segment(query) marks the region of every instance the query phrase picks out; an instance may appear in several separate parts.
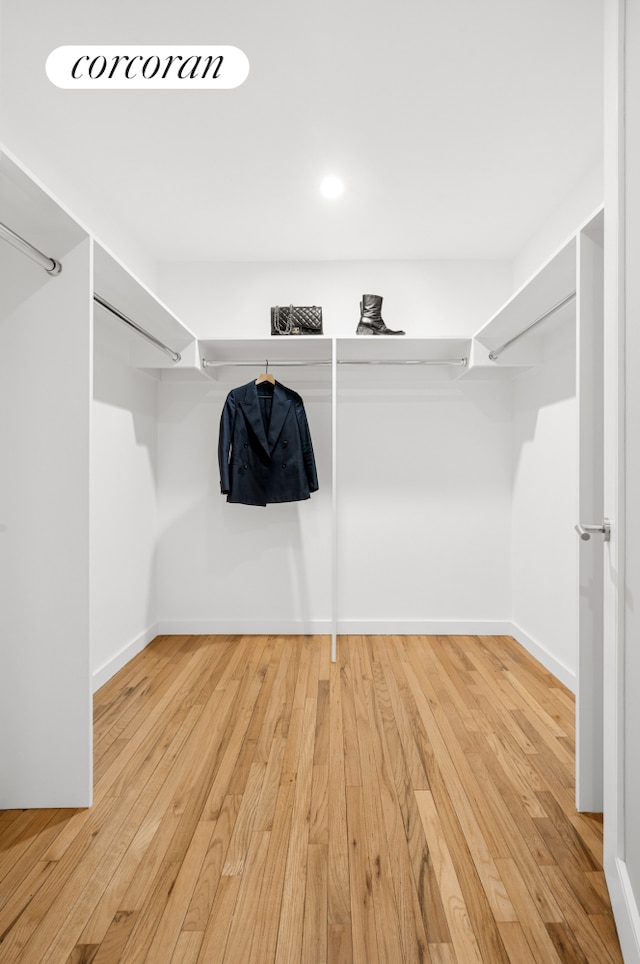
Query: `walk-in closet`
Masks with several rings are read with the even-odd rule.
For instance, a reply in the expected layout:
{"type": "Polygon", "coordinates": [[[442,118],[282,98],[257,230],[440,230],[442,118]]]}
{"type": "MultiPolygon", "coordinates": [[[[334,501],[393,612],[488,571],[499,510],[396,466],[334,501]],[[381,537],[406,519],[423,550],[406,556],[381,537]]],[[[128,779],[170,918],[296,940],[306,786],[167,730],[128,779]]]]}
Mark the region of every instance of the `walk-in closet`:
{"type": "MultiPolygon", "coordinates": [[[[28,597],[42,582],[58,607],[66,596],[74,601],[74,627],[60,626],[69,654],[69,705],[85,713],[81,730],[72,723],[75,741],[84,749],[84,793],[88,793],[89,695],[158,633],[306,633],[327,635],[334,659],[340,636],[369,633],[513,635],[575,691],[579,656],[579,541],[574,530],[582,487],[580,452],[592,435],[594,363],[602,337],[602,212],[597,211],[495,312],[490,307],[508,290],[503,266],[469,264],[378,264],[377,277],[411,333],[401,338],[330,336],[329,329],[347,330],[348,293],[366,285],[371,266],[320,264],[238,268],[230,279],[191,271],[187,288],[178,269],[167,281],[168,298],[179,305],[181,282],[195,314],[205,316],[210,298],[230,298],[239,285],[256,301],[273,302],[284,272],[325,304],[326,335],[296,339],[252,337],[263,326],[251,304],[248,337],[228,338],[212,320],[210,337],[198,337],[96,240],[86,235],[8,156],[3,156],[4,222],[11,222],[40,251],[53,247],[64,267],[58,276],[9,246],[15,291],[6,291],[6,314],[21,341],[34,336],[21,320],[24,313],[42,337],[5,360],[7,401],[24,392],[13,421],[25,420],[24,431],[5,423],[6,447],[26,475],[12,477],[13,498],[37,547],[38,569],[5,566],[16,613],[7,612],[9,632],[26,636],[21,657],[49,682],[52,673],[28,646],[61,654],[20,618],[28,597]],[[307,501],[260,506],[232,505],[221,495],[217,446],[220,417],[227,393],[267,369],[304,398],[318,467],[319,489],[307,501]],[[27,185],[40,213],[35,225],[10,206],[17,185],[27,185]],[[26,439],[46,481],[46,499],[33,484],[34,465],[21,456],[26,439]],[[439,321],[423,318],[405,293],[410,287],[422,307],[431,292],[439,321]],[[83,355],[78,345],[65,297],[75,308],[83,355]],[[48,458],[34,434],[39,432],[53,451],[48,458]],[[51,323],[63,314],[69,331],[51,323]],[[70,374],[53,362],[60,355],[70,374]]],[[[25,718],[34,715],[7,673],[6,683],[25,718]]],[[[16,784],[7,803],[27,804],[16,784]]],[[[6,536],[23,540],[13,525],[6,536]]],[[[38,607],[45,626],[51,612],[38,607]]]]}
{"type": "MultiPolygon", "coordinates": [[[[640,961],[635,748],[637,663],[629,642],[636,626],[634,330],[626,329],[639,299],[631,265],[636,246],[637,84],[631,54],[640,41],[640,21],[630,0],[545,1],[545,14],[465,1],[438,12],[328,6],[341,20],[339,31],[279,3],[245,18],[223,3],[220,24],[251,67],[242,82],[218,89],[66,88],[47,74],[50,52],[108,42],[126,12],[88,12],[64,0],[60,26],[39,0],[3,2],[3,127],[0,132],[0,954],[16,964],[141,959],[208,964],[226,913],[224,962],[257,959],[260,927],[271,941],[270,961],[382,959],[400,945],[404,961],[582,959],[590,927],[612,960],[640,961]],[[244,386],[265,375],[300,401],[312,442],[317,489],[266,506],[221,491],[221,417],[244,386]],[[322,308],[322,333],[297,336],[271,333],[271,313],[291,306],[322,308]],[[63,879],[74,829],[97,841],[85,905],[79,869],[63,879]],[[43,878],[78,893],[48,947],[43,878]],[[390,335],[361,334],[368,298],[379,302],[390,335]],[[270,921],[260,869],[277,874],[281,905],[270,921]],[[32,19],[30,68],[20,83],[17,35],[32,19]],[[115,849],[110,856],[92,816],[107,800],[115,849]],[[270,864],[274,842],[296,827],[287,862],[270,864]],[[141,780],[130,814],[149,806],[136,829],[127,813],[127,780],[141,780]],[[166,899],[152,929],[145,885],[166,899]],[[136,870],[116,862],[119,843],[141,858],[136,870]],[[570,863],[575,874],[565,908],[561,877],[570,863]],[[483,784],[482,817],[473,812],[474,788],[483,784]],[[288,27],[281,47],[270,17],[288,27]]],[[[213,29],[212,11],[190,10],[202,38],[213,29]]],[[[126,11],[141,44],[146,31],[141,10],[126,11]]],[[[272,411],[270,388],[259,399],[264,418],[272,411]]]]}

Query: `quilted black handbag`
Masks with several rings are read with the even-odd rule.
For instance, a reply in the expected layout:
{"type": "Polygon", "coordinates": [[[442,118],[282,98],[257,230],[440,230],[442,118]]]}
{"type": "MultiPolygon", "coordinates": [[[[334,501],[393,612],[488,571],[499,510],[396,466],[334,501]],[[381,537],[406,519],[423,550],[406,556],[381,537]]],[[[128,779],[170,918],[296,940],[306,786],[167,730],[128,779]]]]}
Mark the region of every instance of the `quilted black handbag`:
{"type": "Polygon", "coordinates": [[[317,306],[298,306],[291,305],[285,307],[276,306],[271,308],[271,335],[323,335],[322,320],[322,308],[317,306]]]}

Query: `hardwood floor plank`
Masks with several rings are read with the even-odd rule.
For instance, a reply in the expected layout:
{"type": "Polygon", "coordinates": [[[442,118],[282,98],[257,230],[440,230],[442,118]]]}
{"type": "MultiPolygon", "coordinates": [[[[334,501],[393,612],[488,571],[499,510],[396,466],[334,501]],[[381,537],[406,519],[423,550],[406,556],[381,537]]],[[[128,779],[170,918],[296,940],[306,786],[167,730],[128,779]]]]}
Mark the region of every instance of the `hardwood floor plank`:
{"type": "Polygon", "coordinates": [[[269,637],[267,644],[262,654],[260,662],[255,669],[256,676],[261,682],[258,695],[253,705],[250,720],[237,758],[227,792],[234,794],[242,793],[254,761],[258,739],[261,733],[276,674],[276,663],[272,664],[271,660],[277,643],[273,637],[269,637]]]}
{"type": "Polygon", "coordinates": [[[5,902],[0,915],[0,945],[27,908],[34,894],[38,892],[56,868],[57,863],[48,861],[40,861],[31,867],[26,875],[21,875],[21,880],[13,892],[7,892],[5,902]]]}
{"type": "Polygon", "coordinates": [[[561,960],[570,964],[589,964],[589,958],[585,956],[573,934],[566,924],[547,924],[547,929],[561,960]]]}
{"type": "Polygon", "coordinates": [[[473,964],[482,964],[482,958],[476,937],[473,930],[462,891],[438,816],[432,792],[418,789],[416,796],[425,834],[435,869],[454,948],[458,959],[473,964]]]}
{"type": "MultiPolygon", "coordinates": [[[[478,809],[473,802],[479,790],[474,774],[468,764],[467,754],[457,739],[456,732],[440,704],[430,681],[424,676],[418,678],[408,666],[406,672],[415,697],[419,698],[423,720],[429,721],[438,760],[439,772],[446,782],[446,793],[438,792],[432,778],[430,783],[435,794],[440,819],[444,819],[447,812],[454,814],[462,832],[460,836],[461,845],[456,847],[456,855],[462,862],[468,852],[472,858],[475,870],[482,884],[486,898],[491,908],[494,920],[514,920],[514,912],[495,862],[484,837],[477,816],[478,809]],[[424,693],[431,696],[431,707],[424,693]]],[[[492,942],[497,942],[494,959],[499,960],[503,950],[495,931],[492,936],[492,942]]],[[[411,666],[416,663],[415,646],[409,654],[411,666]]],[[[470,876],[466,870],[464,880],[470,876]]],[[[479,917],[484,916],[479,908],[479,917]]]]}
{"type": "Polygon", "coordinates": [[[459,964],[452,943],[430,943],[429,946],[430,959],[433,964],[459,964]]]}
{"type": "MultiPolygon", "coordinates": [[[[539,959],[534,957],[521,925],[519,922],[500,922],[498,925],[500,934],[510,959],[515,964],[537,964],[539,959]]],[[[559,925],[546,925],[552,927],[559,925]]]]}
{"type": "Polygon", "coordinates": [[[423,925],[429,944],[449,944],[450,932],[418,809],[414,789],[424,789],[422,782],[429,783],[426,772],[437,773],[438,769],[431,743],[405,675],[408,659],[400,638],[393,637],[388,640],[387,651],[397,677],[398,689],[407,712],[406,716],[425,775],[424,781],[420,776],[416,788],[406,772],[396,780],[396,792],[404,827],[415,886],[422,915],[423,925]]]}
{"type": "Polygon", "coordinates": [[[0,812],[0,961],[4,964],[323,964],[549,964],[622,963],[602,865],[602,819],[574,811],[574,701],[572,695],[510,637],[340,636],[337,663],[331,663],[327,636],[160,636],[94,695],[96,802],[92,809],[0,812]]]}
{"type": "Polygon", "coordinates": [[[107,931],[94,960],[93,964],[112,964],[121,960],[124,947],[128,942],[140,912],[124,912],[116,913],[107,931]]]}
{"type": "Polygon", "coordinates": [[[99,949],[99,945],[76,945],[67,960],[67,964],[93,964],[99,949]]]}
{"type": "MultiPolygon", "coordinates": [[[[530,893],[515,861],[511,859],[500,859],[498,863],[501,874],[518,915],[518,920],[522,928],[535,960],[549,964],[554,964],[562,959],[559,955],[547,929],[547,924],[540,915],[537,903],[530,893]]],[[[549,923],[563,923],[564,919],[561,914],[559,921],[549,923]]]]}
{"type": "Polygon", "coordinates": [[[369,964],[378,964],[379,960],[372,888],[372,873],[367,856],[366,830],[362,802],[362,788],[358,786],[346,786],[347,820],[350,847],[349,858],[350,889],[351,897],[352,941],[354,962],[365,961],[369,964]]]}
{"type": "Polygon", "coordinates": [[[261,762],[268,763],[272,753],[272,745],[276,736],[276,729],[281,726],[283,713],[286,702],[286,687],[289,667],[295,648],[289,647],[284,639],[276,640],[272,656],[273,670],[273,681],[268,691],[269,699],[266,705],[261,725],[256,735],[256,744],[253,758],[255,762],[261,762]]]}
{"type": "Polygon", "coordinates": [[[254,824],[254,830],[272,830],[273,821],[282,773],[286,741],[283,737],[280,737],[274,732],[259,799],[257,803],[254,824]]]}
{"type": "Polygon", "coordinates": [[[148,950],[148,959],[156,964],[170,964],[180,935],[187,910],[213,835],[215,824],[203,822],[198,824],[185,858],[182,862],[175,882],[148,950]]]}
{"type": "Polygon", "coordinates": [[[362,782],[357,742],[355,696],[352,680],[352,669],[350,661],[351,652],[350,637],[341,646],[341,665],[342,686],[341,684],[344,749],[345,786],[360,786],[362,782]]]}
{"type": "Polygon", "coordinates": [[[311,795],[310,812],[309,845],[328,845],[328,803],[329,781],[329,765],[314,766],[313,770],[312,791],[311,795]]]}
{"type": "Polygon", "coordinates": [[[241,804],[227,852],[225,863],[222,871],[222,875],[235,876],[243,874],[246,860],[254,829],[256,811],[266,772],[266,764],[260,763],[254,763],[251,767],[243,794],[241,804]]]}
{"type": "Polygon", "coordinates": [[[327,964],[354,964],[353,952],[351,936],[351,926],[343,924],[329,924],[328,933],[327,964]]]}
{"type": "Polygon", "coordinates": [[[543,872],[555,897],[562,906],[564,918],[574,935],[578,944],[586,956],[592,960],[596,959],[601,964],[609,964],[613,962],[617,964],[622,961],[619,949],[612,945],[605,945],[600,936],[590,917],[585,911],[577,896],[559,867],[544,867],[543,872]]]}
{"type": "MultiPolygon", "coordinates": [[[[375,892],[376,915],[386,922],[386,931],[397,936],[398,946],[384,949],[382,941],[378,941],[383,959],[390,959],[402,950],[402,959],[409,964],[428,960],[428,940],[412,870],[411,854],[396,790],[398,782],[403,790],[409,786],[410,778],[406,767],[399,770],[404,761],[394,717],[392,713],[382,663],[371,661],[372,684],[368,685],[369,695],[368,703],[370,718],[370,767],[364,771],[369,773],[371,782],[366,780],[363,791],[380,799],[380,825],[372,840],[380,847],[384,840],[393,902],[393,912],[388,904],[383,910],[382,902],[375,892]]],[[[386,883],[386,876],[381,876],[382,866],[379,858],[374,857],[378,875],[386,883]]]]}
{"type": "Polygon", "coordinates": [[[287,964],[300,958],[302,944],[307,870],[309,825],[308,820],[312,784],[314,740],[316,721],[317,699],[306,698],[302,723],[302,737],[298,762],[282,902],[275,960],[277,964],[287,964]]]}
{"type": "Polygon", "coordinates": [[[602,852],[602,841],[603,833],[602,814],[582,813],[575,810],[575,785],[564,789],[556,789],[554,795],[556,800],[561,807],[565,815],[577,831],[583,843],[588,849],[597,864],[601,868],[602,852]]]}
{"type": "Polygon", "coordinates": [[[199,954],[202,941],[202,934],[195,932],[182,932],[179,937],[171,960],[171,964],[196,964],[199,954]]]}
{"type": "Polygon", "coordinates": [[[299,964],[326,964],[328,952],[327,945],[327,914],[328,880],[327,848],[325,844],[315,844],[309,843],[308,853],[303,930],[302,950],[299,964]]]}
{"type": "Polygon", "coordinates": [[[619,941],[615,921],[610,913],[595,915],[589,915],[591,923],[598,933],[602,942],[606,946],[608,951],[617,961],[621,961],[619,949],[619,941]]]}
{"type": "Polygon", "coordinates": [[[10,816],[12,820],[5,820],[5,827],[0,826],[0,908],[4,899],[10,897],[21,878],[23,867],[28,866],[44,856],[51,842],[60,833],[60,824],[66,824],[79,811],[51,810],[34,810],[32,811],[5,811],[1,816],[10,816]]]}
{"type": "Polygon", "coordinates": [[[204,933],[197,964],[208,964],[212,961],[223,962],[242,878],[238,877],[221,877],[218,886],[212,908],[211,914],[204,933]]]}
{"type": "Polygon", "coordinates": [[[204,931],[210,915],[226,858],[230,840],[234,830],[242,800],[242,796],[230,795],[224,799],[197,881],[194,886],[189,905],[183,923],[183,931],[204,931]]]}
{"type": "Polygon", "coordinates": [[[270,842],[270,832],[261,831],[253,834],[249,846],[246,869],[242,876],[228,938],[224,958],[217,958],[227,964],[245,964],[249,957],[253,935],[246,923],[258,901],[264,869],[270,842]]]}
{"type": "Polygon", "coordinates": [[[264,964],[275,960],[290,839],[293,814],[293,804],[296,786],[294,778],[286,777],[279,790],[260,894],[256,904],[254,933],[249,958],[242,964],[264,964]]]}
{"type": "MultiPolygon", "coordinates": [[[[203,785],[203,806],[192,807],[192,820],[202,815],[202,819],[209,820],[217,819],[223,800],[229,793],[236,763],[240,754],[253,711],[253,703],[261,689],[262,678],[256,670],[254,661],[247,666],[237,695],[234,701],[234,712],[230,725],[226,730],[223,744],[211,772],[212,779],[203,785]]],[[[188,825],[184,830],[188,832],[188,825]]]]}
{"type": "MultiPolygon", "coordinates": [[[[329,681],[330,685],[328,783],[327,822],[328,850],[328,923],[337,927],[351,925],[349,889],[349,849],[347,825],[343,718],[342,709],[342,659],[331,665],[329,681]]],[[[343,944],[341,936],[336,952],[340,957],[343,944]]],[[[351,951],[351,932],[349,927],[349,947],[351,951]]],[[[336,930],[335,935],[342,935],[344,931],[336,930]]]]}
{"type": "Polygon", "coordinates": [[[128,940],[123,949],[119,964],[143,964],[147,956],[147,952],[160,925],[180,870],[180,863],[176,861],[163,861],[159,871],[153,882],[153,886],[136,917],[135,922],[128,940]]]}
{"type": "MultiPolygon", "coordinates": [[[[526,879],[538,906],[540,914],[545,922],[562,922],[562,913],[550,892],[541,870],[542,866],[556,863],[555,859],[546,846],[526,808],[506,776],[502,767],[492,754],[488,746],[480,747],[481,772],[486,775],[484,794],[488,805],[492,807],[501,824],[512,855],[526,879]]],[[[495,857],[496,861],[511,858],[495,857]]]]}
{"type": "MultiPolygon", "coordinates": [[[[403,780],[405,771],[409,784],[413,789],[429,789],[428,781],[414,735],[416,731],[415,722],[415,713],[412,717],[409,705],[410,696],[407,684],[401,669],[394,661],[394,652],[388,641],[380,647],[381,665],[395,725],[395,733],[391,739],[396,740],[396,734],[402,750],[402,764],[403,780]]],[[[392,757],[392,764],[400,766],[400,756],[399,747],[396,743],[393,749],[389,746],[392,757]]]]}
{"type": "Polygon", "coordinates": [[[298,768],[298,763],[304,732],[303,728],[307,686],[309,674],[310,654],[308,645],[303,642],[300,651],[300,657],[298,665],[298,674],[294,682],[294,689],[290,705],[286,715],[286,735],[287,743],[283,763],[282,773],[295,778],[298,768]]]}
{"type": "Polygon", "coordinates": [[[383,776],[376,767],[374,743],[378,735],[374,705],[373,669],[364,639],[360,638],[357,643],[360,674],[354,681],[359,697],[360,714],[357,720],[358,738],[363,783],[362,788],[362,812],[364,820],[368,873],[367,884],[370,888],[374,904],[378,954],[382,961],[401,959],[403,955],[399,923],[391,880],[391,859],[383,815],[382,793],[388,793],[392,784],[392,778],[388,771],[383,776]]]}

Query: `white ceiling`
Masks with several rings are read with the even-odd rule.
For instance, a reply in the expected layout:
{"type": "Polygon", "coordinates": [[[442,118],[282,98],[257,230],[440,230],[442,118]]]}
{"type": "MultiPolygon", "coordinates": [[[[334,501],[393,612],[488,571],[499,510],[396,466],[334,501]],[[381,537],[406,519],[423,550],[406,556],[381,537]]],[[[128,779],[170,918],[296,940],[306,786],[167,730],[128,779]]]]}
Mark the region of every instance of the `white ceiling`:
{"type": "Polygon", "coordinates": [[[158,261],[446,258],[512,258],[578,181],[602,161],[602,0],[297,0],[181,0],[170,5],[158,0],[1,0],[3,139],[11,150],[23,143],[42,158],[42,170],[62,168],[80,193],[99,195],[100,204],[132,232],[158,261]],[[61,44],[232,44],[244,50],[250,60],[250,76],[241,88],[223,91],[69,91],[53,87],[43,69],[48,52],[61,44]],[[342,175],[347,189],[341,201],[328,202],[319,195],[318,184],[325,172],[342,175]]]}

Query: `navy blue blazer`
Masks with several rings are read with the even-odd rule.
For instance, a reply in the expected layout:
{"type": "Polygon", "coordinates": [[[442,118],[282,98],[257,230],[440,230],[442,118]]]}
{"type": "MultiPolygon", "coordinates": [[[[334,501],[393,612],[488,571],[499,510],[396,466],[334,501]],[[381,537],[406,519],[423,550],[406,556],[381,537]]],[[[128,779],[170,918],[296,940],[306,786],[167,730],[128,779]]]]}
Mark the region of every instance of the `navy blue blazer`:
{"type": "Polygon", "coordinates": [[[302,398],[294,391],[277,382],[273,385],[265,381],[258,386],[253,381],[231,391],[228,395],[221,416],[218,453],[222,494],[226,494],[228,502],[263,506],[272,503],[306,500],[319,488],[311,438],[302,398]]]}

